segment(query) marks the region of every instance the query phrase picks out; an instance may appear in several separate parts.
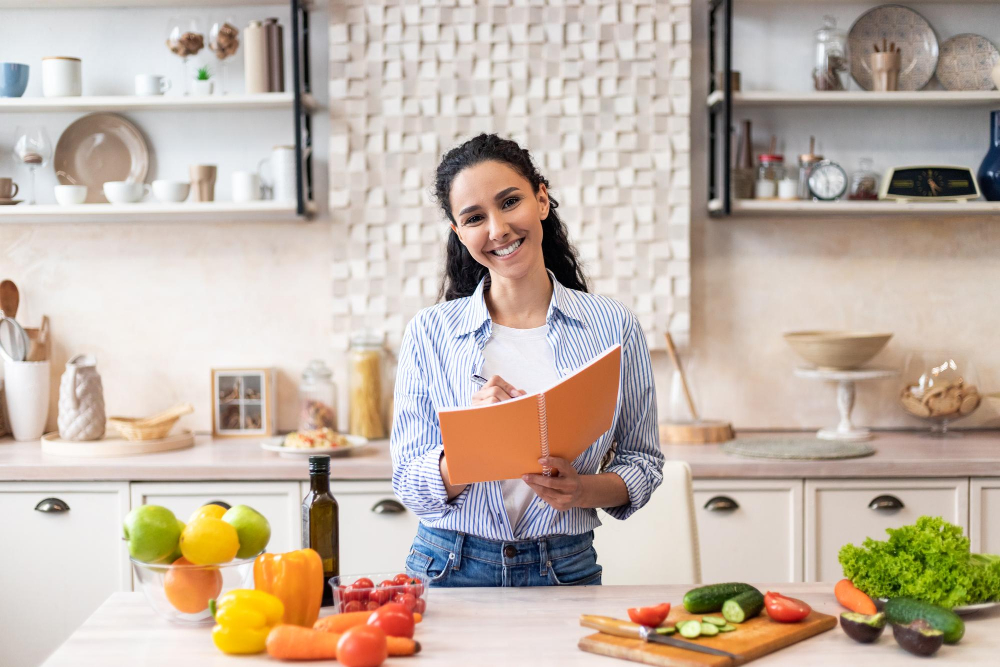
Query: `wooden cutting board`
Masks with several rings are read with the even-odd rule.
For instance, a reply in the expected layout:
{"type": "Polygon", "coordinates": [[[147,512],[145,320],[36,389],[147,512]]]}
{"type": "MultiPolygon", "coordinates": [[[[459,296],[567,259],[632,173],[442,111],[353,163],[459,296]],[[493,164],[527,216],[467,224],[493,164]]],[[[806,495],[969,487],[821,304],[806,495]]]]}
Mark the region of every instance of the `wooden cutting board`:
{"type": "MultiPolygon", "coordinates": [[[[584,651],[661,667],[731,667],[745,663],[831,629],[837,625],[837,619],[833,616],[812,611],[808,617],[799,623],[780,623],[772,621],[763,611],[759,616],[739,625],[736,631],[690,640],[694,643],[723,650],[738,656],[739,660],[705,654],[674,647],[615,636],[599,632],[582,638],[577,646],[584,651]]],[[[690,614],[681,609],[672,609],[665,624],[670,625],[682,620],[699,619],[706,615],[722,616],[719,614],[690,614]]],[[[684,639],[675,634],[669,636],[684,639]]]]}

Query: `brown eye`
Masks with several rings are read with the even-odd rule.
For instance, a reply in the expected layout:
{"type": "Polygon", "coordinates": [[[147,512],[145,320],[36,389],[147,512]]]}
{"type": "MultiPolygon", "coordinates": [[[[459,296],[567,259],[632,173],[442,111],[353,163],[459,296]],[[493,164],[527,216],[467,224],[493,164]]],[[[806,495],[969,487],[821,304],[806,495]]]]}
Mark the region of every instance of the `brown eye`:
{"type": "Polygon", "coordinates": [[[519,198],[515,197],[511,197],[504,201],[503,208],[508,208],[512,206],[518,202],[519,198]]]}

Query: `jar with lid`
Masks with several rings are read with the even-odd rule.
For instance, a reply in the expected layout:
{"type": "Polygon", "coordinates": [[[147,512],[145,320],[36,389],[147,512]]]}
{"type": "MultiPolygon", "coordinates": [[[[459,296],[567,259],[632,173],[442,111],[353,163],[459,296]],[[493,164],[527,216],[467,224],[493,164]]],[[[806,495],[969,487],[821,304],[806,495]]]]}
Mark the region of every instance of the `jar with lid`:
{"type": "Polygon", "coordinates": [[[778,191],[778,182],[785,178],[784,155],[776,154],[761,154],[759,158],[758,175],[756,183],[755,194],[755,199],[772,199],[777,197],[778,191]]]}
{"type": "Polygon", "coordinates": [[[879,192],[879,183],[880,177],[873,169],[873,160],[870,158],[861,158],[858,164],[858,168],[851,174],[851,181],[849,189],[848,199],[853,200],[877,200],[879,192]]]}
{"type": "Polygon", "coordinates": [[[332,372],[322,360],[312,360],[303,372],[299,388],[299,408],[298,431],[307,431],[325,428],[336,430],[336,386],[332,380],[332,372]]]}
{"type": "Polygon", "coordinates": [[[835,18],[831,16],[824,16],[823,25],[815,34],[816,40],[816,48],[813,75],[814,88],[818,91],[842,91],[847,89],[848,55],[848,44],[846,32],[837,28],[837,23],[835,18]]]}
{"type": "Polygon", "coordinates": [[[385,352],[383,335],[367,330],[351,336],[349,355],[349,433],[371,439],[385,438],[386,432],[383,416],[384,398],[384,364],[385,352]]]}
{"type": "Polygon", "coordinates": [[[812,198],[809,188],[808,183],[809,176],[813,167],[825,158],[821,155],[815,154],[815,137],[810,137],[810,145],[808,153],[799,155],[798,190],[798,198],[804,200],[808,200],[812,198]]]}

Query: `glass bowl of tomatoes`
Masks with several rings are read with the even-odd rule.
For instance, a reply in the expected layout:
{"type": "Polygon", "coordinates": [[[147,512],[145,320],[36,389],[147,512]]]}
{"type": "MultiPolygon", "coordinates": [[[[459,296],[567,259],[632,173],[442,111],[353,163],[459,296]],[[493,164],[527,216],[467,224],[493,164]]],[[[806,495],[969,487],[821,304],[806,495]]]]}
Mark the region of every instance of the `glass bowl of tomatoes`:
{"type": "Polygon", "coordinates": [[[413,612],[422,614],[426,613],[427,581],[421,578],[404,573],[378,573],[365,575],[345,575],[332,577],[329,581],[333,593],[334,607],[339,613],[363,611],[372,611],[390,602],[401,603],[413,612]]]}

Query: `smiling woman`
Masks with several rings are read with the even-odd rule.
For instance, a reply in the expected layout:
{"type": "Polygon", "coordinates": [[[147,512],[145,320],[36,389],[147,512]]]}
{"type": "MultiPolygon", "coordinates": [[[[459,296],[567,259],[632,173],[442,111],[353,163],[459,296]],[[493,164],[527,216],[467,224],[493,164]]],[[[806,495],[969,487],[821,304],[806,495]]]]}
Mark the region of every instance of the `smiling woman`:
{"type": "Polygon", "coordinates": [[[436,195],[451,227],[441,294],[445,302],[421,311],[408,325],[400,351],[391,442],[394,492],[422,519],[406,567],[435,586],[511,586],[600,584],[602,571],[592,544],[593,530],[600,525],[595,508],[603,508],[610,516],[623,520],[642,507],[662,480],[663,457],[659,447],[653,380],[645,337],[634,315],[616,301],[587,293],[586,281],[550,194],[548,181],[537,172],[528,152],[512,141],[484,133],[447,152],[437,170],[436,195]],[[552,475],[525,474],[522,478],[473,484],[451,484],[437,413],[441,408],[489,405],[548,388],[613,345],[622,345],[620,392],[612,427],[574,461],[551,457],[538,460],[552,475]]]}

